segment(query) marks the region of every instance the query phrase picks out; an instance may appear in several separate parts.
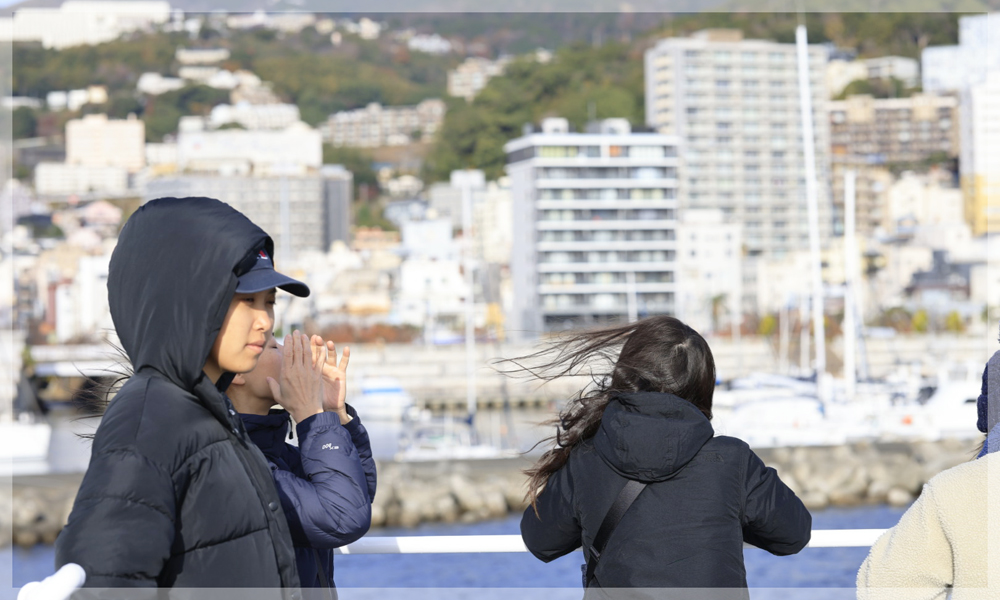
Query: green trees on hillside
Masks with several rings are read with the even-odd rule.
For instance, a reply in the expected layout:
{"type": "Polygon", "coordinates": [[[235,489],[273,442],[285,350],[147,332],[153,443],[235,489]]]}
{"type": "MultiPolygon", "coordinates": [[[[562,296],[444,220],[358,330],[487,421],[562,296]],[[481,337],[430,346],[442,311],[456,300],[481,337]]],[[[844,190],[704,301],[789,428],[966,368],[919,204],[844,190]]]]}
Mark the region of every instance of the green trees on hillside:
{"type": "Polygon", "coordinates": [[[541,64],[528,59],[520,59],[510,63],[503,77],[494,77],[469,105],[462,100],[451,101],[437,141],[425,167],[425,176],[432,180],[444,180],[454,169],[475,168],[484,170],[489,179],[502,175],[505,158],[502,144],[521,135],[525,124],[537,124],[543,117],[560,116],[568,119],[575,128],[582,128],[590,118],[620,117],[629,119],[634,125],[642,125],[644,118],[642,53],[626,44],[611,43],[598,48],[578,44],[560,50],[552,62],[541,64]]]}

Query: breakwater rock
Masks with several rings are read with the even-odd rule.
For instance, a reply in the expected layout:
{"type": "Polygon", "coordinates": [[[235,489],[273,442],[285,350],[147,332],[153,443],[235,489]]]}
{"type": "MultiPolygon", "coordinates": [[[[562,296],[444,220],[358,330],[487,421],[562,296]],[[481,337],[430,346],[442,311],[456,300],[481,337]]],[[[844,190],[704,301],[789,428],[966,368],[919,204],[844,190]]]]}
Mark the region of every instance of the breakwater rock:
{"type": "MultiPolygon", "coordinates": [[[[886,503],[903,507],[915,499],[925,482],[941,471],[973,458],[978,447],[976,440],[948,440],[937,442],[888,443],[866,442],[842,446],[757,449],[758,454],[768,466],[772,466],[812,511],[826,507],[886,503]]],[[[372,527],[413,526],[427,522],[472,522],[503,517],[525,509],[526,478],[522,471],[532,463],[524,457],[498,460],[475,460],[422,463],[378,462],[379,483],[372,511],[372,527]]],[[[21,546],[53,542],[68,518],[82,475],[77,474],[16,477],[0,483],[0,546],[12,542],[21,546]]]]}
{"type": "Polygon", "coordinates": [[[775,468],[784,482],[799,496],[810,510],[820,509],[830,506],[848,506],[885,503],[895,506],[907,506],[918,496],[924,484],[939,472],[975,458],[979,446],[976,440],[946,440],[937,442],[860,442],[844,446],[756,449],[757,453],[767,465],[775,468]]]}

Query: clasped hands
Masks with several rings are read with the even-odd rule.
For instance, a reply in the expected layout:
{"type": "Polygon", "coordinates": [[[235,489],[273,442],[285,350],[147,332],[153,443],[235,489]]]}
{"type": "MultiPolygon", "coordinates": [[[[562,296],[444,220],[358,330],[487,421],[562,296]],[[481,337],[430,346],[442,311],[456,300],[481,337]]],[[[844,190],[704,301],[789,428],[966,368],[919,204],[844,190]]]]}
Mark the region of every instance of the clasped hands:
{"type": "Polygon", "coordinates": [[[349,363],[350,347],[345,347],[338,363],[336,345],[331,341],[326,342],[318,335],[309,337],[296,330],[284,338],[282,365],[279,382],[268,376],[267,381],[276,402],[289,412],[293,419],[298,422],[325,411],[336,412],[342,425],[352,420],[346,409],[346,371],[349,363]]]}

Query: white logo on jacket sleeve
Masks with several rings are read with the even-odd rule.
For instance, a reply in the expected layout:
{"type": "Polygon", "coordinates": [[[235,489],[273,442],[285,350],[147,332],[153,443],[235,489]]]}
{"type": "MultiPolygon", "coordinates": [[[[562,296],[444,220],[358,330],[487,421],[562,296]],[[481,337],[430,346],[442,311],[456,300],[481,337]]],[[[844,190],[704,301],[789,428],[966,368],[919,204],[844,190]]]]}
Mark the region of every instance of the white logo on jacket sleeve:
{"type": "Polygon", "coordinates": [[[328,443],[323,445],[321,449],[329,449],[338,450],[340,446],[335,446],[331,443],[328,443]]]}

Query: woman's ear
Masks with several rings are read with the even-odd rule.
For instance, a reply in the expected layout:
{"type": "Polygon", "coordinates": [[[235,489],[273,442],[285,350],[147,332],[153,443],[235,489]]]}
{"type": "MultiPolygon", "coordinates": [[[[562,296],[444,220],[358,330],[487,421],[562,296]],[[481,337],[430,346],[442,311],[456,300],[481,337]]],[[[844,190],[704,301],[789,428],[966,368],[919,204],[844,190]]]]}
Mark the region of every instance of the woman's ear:
{"type": "Polygon", "coordinates": [[[230,385],[245,385],[246,381],[243,374],[236,374],[233,379],[230,385]]]}

